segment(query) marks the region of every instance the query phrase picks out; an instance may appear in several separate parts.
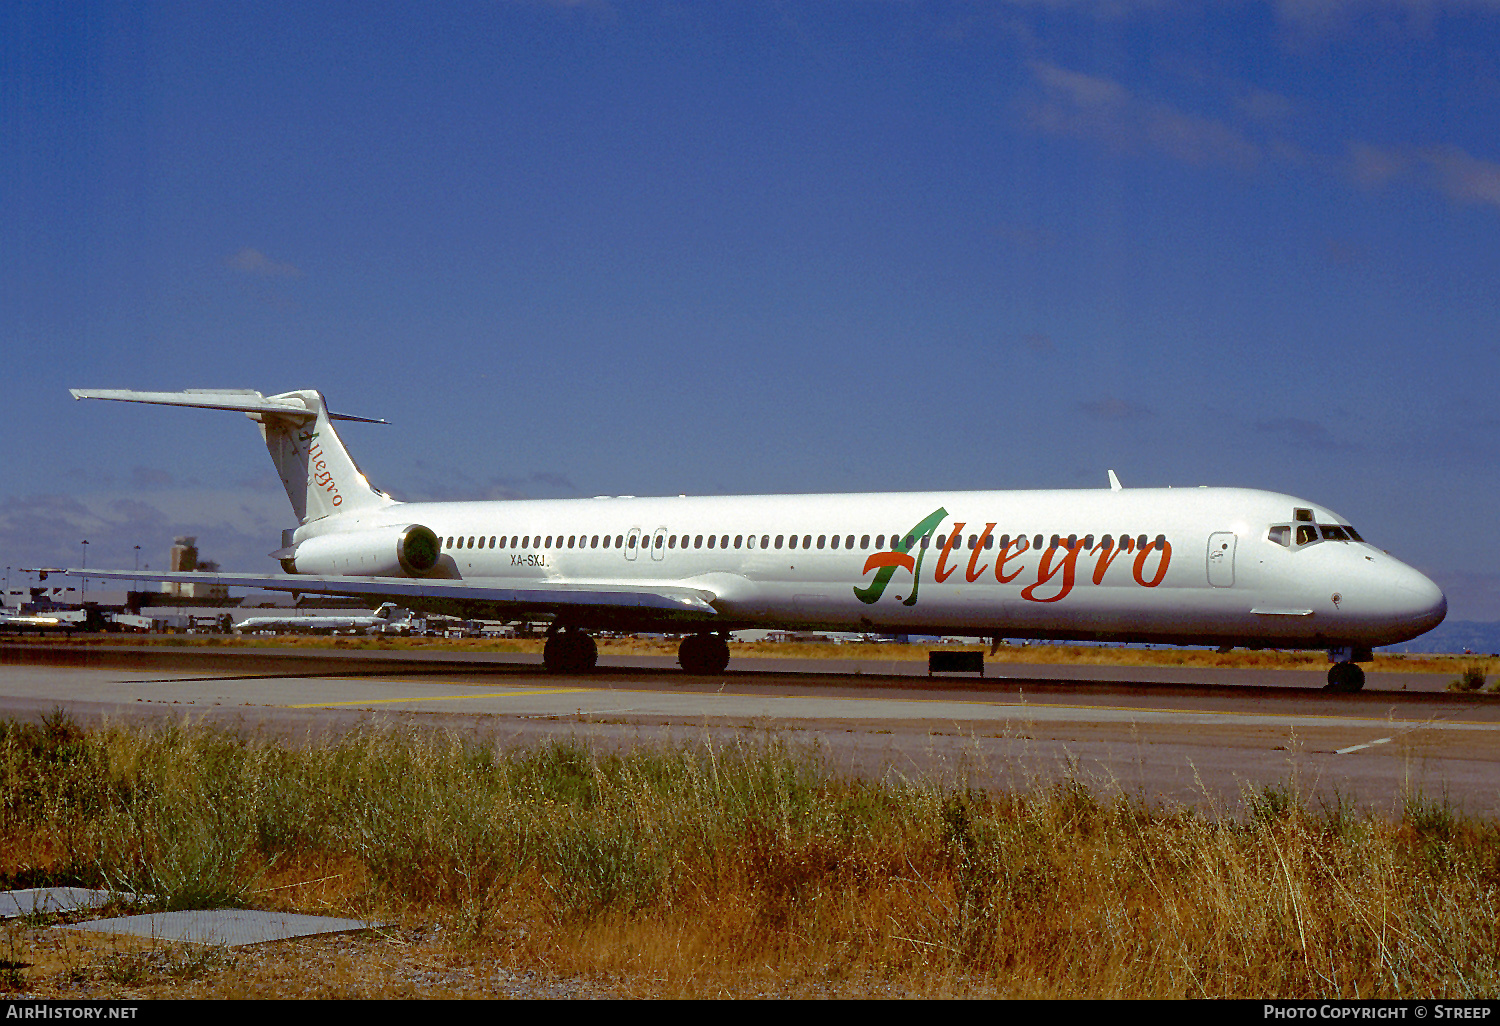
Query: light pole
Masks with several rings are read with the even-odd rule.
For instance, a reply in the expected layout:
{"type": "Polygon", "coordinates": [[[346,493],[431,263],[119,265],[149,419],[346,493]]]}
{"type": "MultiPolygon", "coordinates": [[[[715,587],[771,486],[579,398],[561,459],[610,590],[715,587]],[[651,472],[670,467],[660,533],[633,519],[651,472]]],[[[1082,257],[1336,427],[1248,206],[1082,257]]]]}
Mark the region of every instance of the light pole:
{"type": "MultiPolygon", "coordinates": [[[[140,544],[134,545],[135,565],[135,571],[138,573],[140,569],[140,544]]],[[[134,590],[139,593],[139,581],[137,578],[133,583],[134,590]]]]}
{"type": "MultiPolygon", "coordinates": [[[[81,542],[82,550],[82,561],[80,569],[86,569],[87,548],[89,544],[88,540],[86,539],[81,542]]],[[[80,584],[80,605],[86,598],[86,577],[81,577],[80,584]]]]}

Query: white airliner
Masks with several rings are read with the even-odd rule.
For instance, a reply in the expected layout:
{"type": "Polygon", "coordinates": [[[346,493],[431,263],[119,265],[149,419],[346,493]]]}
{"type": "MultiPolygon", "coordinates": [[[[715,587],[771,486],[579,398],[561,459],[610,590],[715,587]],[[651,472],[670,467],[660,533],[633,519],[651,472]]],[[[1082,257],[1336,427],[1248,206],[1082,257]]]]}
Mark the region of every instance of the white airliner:
{"type": "Polygon", "coordinates": [[[1332,688],[1358,690],[1373,647],[1407,641],[1437,625],[1446,615],[1446,598],[1430,579],[1363,540],[1345,520],[1322,506],[1286,495],[1239,488],[1125,489],[1110,471],[1110,487],[1093,490],[890,493],[401,503],[368,484],[335,433],[332,420],[367,420],[329,413],[320,392],[72,390],[74,396],[244,412],[258,424],[301,525],[285,532],[277,552],[285,574],[68,570],[89,577],[211,583],[303,593],[362,596],[469,618],[552,620],[543,661],[552,672],[592,670],[598,653],[590,629],[681,633],[680,664],[691,673],[718,673],[728,664],[727,632],[750,627],[1051,639],[1327,650],[1332,688]]]}
{"type": "Polygon", "coordinates": [[[237,633],[252,633],[257,631],[393,633],[401,633],[404,624],[409,631],[410,613],[397,608],[395,603],[386,602],[370,615],[274,615],[250,617],[235,624],[233,629],[237,633]]]}

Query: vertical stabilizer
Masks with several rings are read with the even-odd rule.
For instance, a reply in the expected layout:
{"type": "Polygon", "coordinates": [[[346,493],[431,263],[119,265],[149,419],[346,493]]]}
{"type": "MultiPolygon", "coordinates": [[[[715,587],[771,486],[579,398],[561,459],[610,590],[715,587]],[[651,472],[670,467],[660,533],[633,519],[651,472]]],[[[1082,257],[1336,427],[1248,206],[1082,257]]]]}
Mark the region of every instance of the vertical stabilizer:
{"type": "Polygon", "coordinates": [[[268,397],[271,402],[298,403],[314,416],[291,416],[268,412],[250,414],[260,425],[269,452],[300,522],[304,524],[334,514],[392,505],[394,500],[371,486],[346,449],[333,426],[322,395],[314,390],[301,390],[268,397]]]}

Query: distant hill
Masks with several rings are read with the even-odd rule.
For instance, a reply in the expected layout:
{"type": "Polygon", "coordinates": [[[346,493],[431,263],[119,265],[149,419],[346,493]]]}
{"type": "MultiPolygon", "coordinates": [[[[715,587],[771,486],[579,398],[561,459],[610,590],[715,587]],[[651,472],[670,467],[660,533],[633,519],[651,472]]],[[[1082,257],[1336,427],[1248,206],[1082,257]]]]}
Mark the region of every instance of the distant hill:
{"type": "Polygon", "coordinates": [[[1401,653],[1465,653],[1500,654],[1500,622],[1458,621],[1446,621],[1437,627],[1413,640],[1402,644],[1382,647],[1379,651],[1401,653]]]}

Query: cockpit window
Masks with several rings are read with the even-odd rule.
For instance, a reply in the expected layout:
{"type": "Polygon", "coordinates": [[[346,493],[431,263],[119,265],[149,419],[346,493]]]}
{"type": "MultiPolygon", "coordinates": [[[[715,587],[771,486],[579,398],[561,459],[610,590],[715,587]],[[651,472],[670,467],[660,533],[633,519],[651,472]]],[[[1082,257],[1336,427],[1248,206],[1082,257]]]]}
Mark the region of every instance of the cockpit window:
{"type": "Polygon", "coordinates": [[[1291,533],[1291,529],[1289,525],[1277,525],[1270,528],[1267,538],[1272,542],[1286,547],[1290,547],[1291,533]]]}
{"type": "Polygon", "coordinates": [[[1293,520],[1298,523],[1310,523],[1315,522],[1312,509],[1299,508],[1295,508],[1294,513],[1293,520]]]}
{"type": "Polygon", "coordinates": [[[1308,524],[1298,524],[1296,528],[1296,545],[1300,546],[1312,544],[1320,540],[1316,526],[1308,524]]]}
{"type": "Polygon", "coordinates": [[[1326,540],[1347,541],[1351,540],[1343,527],[1336,525],[1322,525],[1321,528],[1322,537],[1326,540]]]}
{"type": "Polygon", "coordinates": [[[1353,541],[1360,542],[1364,542],[1364,540],[1352,526],[1344,525],[1343,529],[1353,541]]]}

